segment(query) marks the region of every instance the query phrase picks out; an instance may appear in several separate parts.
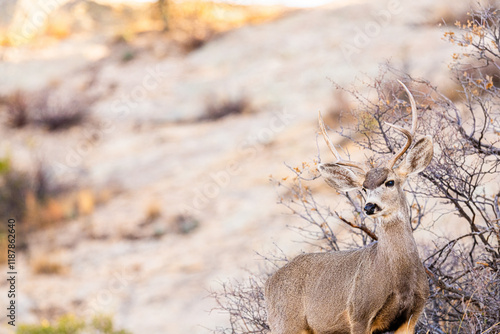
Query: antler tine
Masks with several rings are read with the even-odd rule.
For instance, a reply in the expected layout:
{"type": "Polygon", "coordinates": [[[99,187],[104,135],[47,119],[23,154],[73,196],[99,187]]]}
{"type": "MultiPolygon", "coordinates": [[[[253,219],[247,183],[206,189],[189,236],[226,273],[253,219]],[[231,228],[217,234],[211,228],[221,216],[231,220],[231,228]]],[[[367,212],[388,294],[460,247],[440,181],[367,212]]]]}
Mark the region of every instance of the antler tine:
{"type": "Polygon", "coordinates": [[[390,126],[403,133],[407,138],[406,144],[405,145],[394,157],[389,160],[387,168],[392,169],[401,156],[406,152],[411,145],[412,141],[412,137],[411,132],[401,127],[386,122],[386,124],[390,126]]]}
{"type": "Polygon", "coordinates": [[[337,150],[335,148],[327,132],[326,131],[325,125],[320,111],[318,111],[318,116],[319,126],[324,139],[327,145],[330,150],[334,155],[339,162],[341,158],[341,157],[337,150]]]}
{"type": "Polygon", "coordinates": [[[411,132],[403,128],[390,123],[386,123],[386,124],[403,133],[407,137],[407,141],[405,145],[393,158],[389,160],[388,165],[388,169],[392,169],[401,156],[406,152],[411,145],[417,126],[418,115],[417,114],[416,104],[413,96],[405,84],[398,80],[398,81],[403,87],[407,93],[410,101],[412,113],[412,123],[411,132]]]}
{"type": "Polygon", "coordinates": [[[339,153],[334,146],[326,130],[324,122],[320,111],[319,110],[318,115],[319,126],[324,139],[328,147],[333,154],[337,160],[335,163],[340,165],[357,168],[358,169],[365,173],[366,173],[365,169],[362,166],[352,162],[344,161],[341,157],[339,153]]]}
{"type": "Polygon", "coordinates": [[[411,106],[412,114],[412,124],[411,131],[410,131],[412,136],[415,135],[416,130],[417,126],[418,117],[417,112],[416,103],[413,96],[409,90],[404,83],[403,84],[400,80],[396,80],[403,86],[409,98],[411,106]]]}

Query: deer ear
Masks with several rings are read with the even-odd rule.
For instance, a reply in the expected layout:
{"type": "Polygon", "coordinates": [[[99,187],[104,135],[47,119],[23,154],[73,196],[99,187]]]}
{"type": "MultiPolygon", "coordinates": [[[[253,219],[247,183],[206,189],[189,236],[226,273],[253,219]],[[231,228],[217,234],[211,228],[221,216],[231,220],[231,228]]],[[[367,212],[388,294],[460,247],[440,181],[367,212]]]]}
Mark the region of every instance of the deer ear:
{"type": "Polygon", "coordinates": [[[396,168],[395,172],[401,176],[405,176],[418,173],[424,170],[430,163],[432,159],[433,155],[433,144],[431,136],[425,136],[416,142],[412,149],[408,153],[405,160],[396,168]]]}
{"type": "Polygon", "coordinates": [[[362,187],[362,183],[365,175],[355,173],[350,168],[333,163],[326,163],[324,164],[320,164],[318,168],[326,183],[340,192],[343,192],[356,189],[362,187]]]}

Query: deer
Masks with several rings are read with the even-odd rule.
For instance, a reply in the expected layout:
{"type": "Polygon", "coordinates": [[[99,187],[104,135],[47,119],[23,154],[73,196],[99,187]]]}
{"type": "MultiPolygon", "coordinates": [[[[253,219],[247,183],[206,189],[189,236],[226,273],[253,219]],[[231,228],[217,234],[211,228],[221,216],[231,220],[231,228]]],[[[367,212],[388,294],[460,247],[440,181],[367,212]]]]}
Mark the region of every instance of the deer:
{"type": "Polygon", "coordinates": [[[406,86],[398,80],[407,93],[411,105],[412,121],[411,131],[393,124],[385,123],[406,136],[406,143],[385,165],[367,170],[362,164],[342,159],[329,137],[319,112],[319,126],[326,144],[337,160],[333,163],[318,163],[318,171],[327,184],[339,192],[361,190],[365,199],[364,213],[376,221],[378,239],[362,248],[352,250],[301,254],[273,273],[265,283],[264,292],[269,326],[273,334],[366,334],[392,332],[397,334],[414,333],[416,324],[423,310],[429,294],[429,286],[425,269],[419,256],[410,221],[410,210],[403,187],[408,177],[422,171],[430,164],[433,154],[433,142],[431,136],[425,136],[414,142],[418,117],[414,97],[406,86]],[[406,157],[398,163],[406,152],[406,157]]]}

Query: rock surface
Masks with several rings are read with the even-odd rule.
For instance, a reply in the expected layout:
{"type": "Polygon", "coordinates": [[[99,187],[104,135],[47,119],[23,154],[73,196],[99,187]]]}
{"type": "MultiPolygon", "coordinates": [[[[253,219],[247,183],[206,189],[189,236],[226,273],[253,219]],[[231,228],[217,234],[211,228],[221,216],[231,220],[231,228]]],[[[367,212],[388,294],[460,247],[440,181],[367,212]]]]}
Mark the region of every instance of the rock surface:
{"type": "MultiPolygon", "coordinates": [[[[4,62],[0,63],[0,92],[5,93],[18,89],[38,89],[52,82],[62,94],[94,94],[99,97],[92,110],[92,123],[60,133],[49,134],[39,129],[2,129],[0,152],[10,152],[18,165],[28,167],[41,155],[59,179],[94,189],[116,189],[111,198],[89,214],[44,230],[30,237],[30,250],[20,258],[19,322],[35,322],[64,313],[106,312],[114,315],[117,325],[136,333],[204,333],[227,322],[226,316],[213,311],[214,301],[207,297],[209,289],[218,289],[222,280],[245,277],[247,269],[256,270],[263,262],[255,252],[269,253],[276,243],[290,256],[308,248],[287,226],[301,223],[276,204],[276,192],[268,181],[270,173],[279,178],[290,174],[283,162],[293,166],[316,157],[317,110],[328,110],[337,104],[331,80],[344,86],[378,73],[380,64],[390,59],[394,65],[440,85],[447,85],[447,64],[451,60],[452,46],[441,39],[444,30],[437,26],[439,10],[453,3],[445,0],[420,2],[380,1],[337,2],[319,8],[299,10],[273,22],[240,28],[222,35],[187,55],[170,50],[168,56],[158,56],[157,50],[170,47],[166,42],[144,37],[134,58],[127,62],[118,61],[117,47],[99,39],[71,38],[35,51],[24,48],[2,51],[4,62]],[[243,99],[250,101],[253,112],[234,115],[212,122],[198,122],[210,101],[243,99]],[[62,264],[65,270],[57,275],[35,274],[31,263],[39,256],[47,257],[62,264]],[[160,214],[150,219],[148,209],[151,205],[160,207],[160,214]]],[[[335,194],[325,192],[327,201],[335,201],[335,194]]]]}

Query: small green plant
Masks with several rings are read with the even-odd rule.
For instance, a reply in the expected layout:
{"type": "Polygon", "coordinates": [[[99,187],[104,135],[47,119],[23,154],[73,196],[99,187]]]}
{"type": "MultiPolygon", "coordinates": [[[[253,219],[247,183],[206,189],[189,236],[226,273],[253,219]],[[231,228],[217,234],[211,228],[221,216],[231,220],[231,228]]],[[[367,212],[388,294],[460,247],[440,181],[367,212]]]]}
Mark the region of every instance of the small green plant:
{"type": "Polygon", "coordinates": [[[20,325],[16,333],[19,334],[69,334],[82,333],[82,331],[85,327],[85,322],[77,318],[73,315],[65,315],[58,320],[56,324],[51,324],[47,321],[42,321],[42,324],[30,325],[20,325]]]}
{"type": "Polygon", "coordinates": [[[121,61],[125,63],[126,62],[128,62],[134,59],[136,56],[134,52],[130,50],[127,50],[122,54],[121,61]]]}
{"type": "Polygon", "coordinates": [[[123,330],[118,330],[114,328],[114,326],[113,321],[111,317],[106,315],[99,315],[97,316],[96,316],[92,319],[90,329],[92,329],[89,333],[115,334],[130,334],[130,332],[122,329],[123,330]]]}
{"type": "Polygon", "coordinates": [[[41,324],[33,325],[20,325],[16,333],[19,334],[130,334],[130,332],[123,330],[116,330],[114,327],[113,322],[111,317],[106,315],[100,315],[96,316],[89,322],[70,314],[58,318],[58,321],[52,324],[47,321],[43,321],[41,324]]]}

